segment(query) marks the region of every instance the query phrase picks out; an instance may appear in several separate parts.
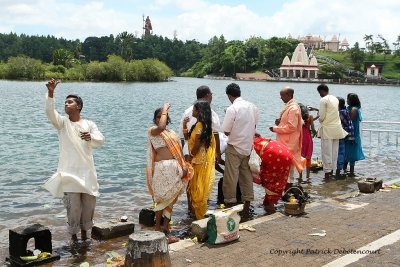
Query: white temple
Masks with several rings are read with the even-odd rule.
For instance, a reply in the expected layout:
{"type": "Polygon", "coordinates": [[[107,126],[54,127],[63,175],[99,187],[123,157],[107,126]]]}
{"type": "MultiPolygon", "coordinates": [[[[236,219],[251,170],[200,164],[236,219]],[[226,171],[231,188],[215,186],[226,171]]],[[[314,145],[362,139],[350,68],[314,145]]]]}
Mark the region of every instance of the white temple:
{"type": "Polygon", "coordinates": [[[325,48],[324,47],[324,43],[323,39],[319,36],[313,36],[310,34],[307,35],[302,37],[298,37],[299,42],[303,43],[306,48],[308,48],[309,47],[317,50],[325,48]]]}
{"type": "Polygon", "coordinates": [[[299,43],[296,48],[293,55],[290,61],[288,55],[284,58],[280,68],[280,78],[300,78],[313,79],[317,79],[318,75],[318,70],[319,70],[317,61],[314,55],[310,60],[307,54],[305,47],[303,43],[299,43]]]}
{"type": "MultiPolygon", "coordinates": [[[[307,49],[311,48],[315,50],[319,50],[321,49],[330,51],[334,51],[336,52],[340,50],[345,50],[349,49],[349,44],[346,38],[344,38],[342,42],[340,42],[337,36],[333,35],[331,39],[327,41],[324,38],[324,40],[319,36],[313,36],[312,34],[308,34],[308,35],[300,37],[300,36],[296,39],[300,42],[303,43],[306,48],[307,49]]],[[[291,38],[290,34],[288,38],[291,38]]]]}
{"type": "Polygon", "coordinates": [[[336,35],[333,35],[332,39],[329,41],[325,41],[325,50],[331,51],[335,51],[335,52],[339,51],[339,45],[340,43],[336,35]]]}
{"type": "Polygon", "coordinates": [[[349,48],[349,44],[346,38],[344,38],[342,42],[340,44],[340,49],[343,50],[348,50],[349,48]]]}

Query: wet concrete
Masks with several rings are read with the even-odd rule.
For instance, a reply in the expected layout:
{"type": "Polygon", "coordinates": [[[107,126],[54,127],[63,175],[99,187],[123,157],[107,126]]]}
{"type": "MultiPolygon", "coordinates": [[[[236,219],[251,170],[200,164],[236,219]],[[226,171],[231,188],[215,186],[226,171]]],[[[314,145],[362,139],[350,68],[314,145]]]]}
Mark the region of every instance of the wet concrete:
{"type": "MultiPolygon", "coordinates": [[[[38,214],[27,217],[14,220],[10,223],[8,227],[2,226],[0,229],[0,239],[2,247],[0,250],[0,259],[4,260],[8,254],[8,229],[18,225],[27,225],[35,223],[40,223],[47,226],[51,229],[53,237],[53,250],[60,254],[61,260],[46,266],[76,266],[85,261],[94,264],[104,264],[107,258],[106,253],[109,251],[115,251],[123,256],[125,252],[124,244],[128,241],[128,236],[105,241],[99,241],[93,240],[89,243],[80,243],[77,245],[71,245],[68,240],[69,236],[66,231],[65,224],[65,215],[61,212],[53,216],[47,216],[38,214]]],[[[397,171],[393,171],[397,166],[397,160],[387,159],[377,159],[360,162],[356,167],[356,171],[357,177],[338,180],[332,179],[327,180],[323,178],[323,172],[311,173],[311,179],[302,182],[301,184],[306,191],[310,194],[312,202],[316,203],[328,198],[332,198],[335,201],[339,202],[343,201],[338,196],[357,190],[357,181],[362,178],[367,177],[381,177],[385,180],[396,178],[393,174],[399,175],[397,171]]],[[[187,203],[185,197],[181,196],[176,209],[173,215],[173,223],[172,227],[174,234],[183,236],[188,235],[187,228],[193,219],[186,212],[187,203]]],[[[122,215],[128,215],[130,221],[138,222],[138,218],[139,208],[127,211],[123,208],[113,207],[111,214],[110,210],[98,205],[95,217],[96,222],[115,220],[122,215]]],[[[259,218],[266,215],[262,203],[264,195],[264,189],[256,185],[254,187],[256,198],[252,205],[252,218],[259,218]]],[[[209,209],[217,208],[216,199],[217,188],[215,187],[209,203],[209,209]]],[[[316,205],[315,209],[333,210],[334,208],[328,205],[316,205]]],[[[284,207],[281,201],[276,207],[278,211],[283,212],[284,207]]],[[[137,225],[134,230],[139,230],[141,225],[137,225]]]]}

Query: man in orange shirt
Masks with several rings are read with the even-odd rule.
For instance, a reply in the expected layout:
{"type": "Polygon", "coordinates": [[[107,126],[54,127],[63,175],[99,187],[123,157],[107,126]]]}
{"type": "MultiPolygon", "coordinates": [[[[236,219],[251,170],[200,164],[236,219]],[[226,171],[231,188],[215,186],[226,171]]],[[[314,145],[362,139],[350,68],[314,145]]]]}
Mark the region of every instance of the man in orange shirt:
{"type": "Polygon", "coordinates": [[[292,154],[294,159],[294,164],[291,168],[288,182],[290,187],[294,180],[294,167],[300,172],[303,170],[301,153],[302,139],[302,129],[303,121],[301,115],[301,111],[299,106],[293,98],[294,94],[294,90],[286,85],[280,92],[281,98],[285,105],[280,114],[280,118],[275,121],[276,126],[268,128],[272,131],[276,133],[276,139],[287,147],[292,154]]]}

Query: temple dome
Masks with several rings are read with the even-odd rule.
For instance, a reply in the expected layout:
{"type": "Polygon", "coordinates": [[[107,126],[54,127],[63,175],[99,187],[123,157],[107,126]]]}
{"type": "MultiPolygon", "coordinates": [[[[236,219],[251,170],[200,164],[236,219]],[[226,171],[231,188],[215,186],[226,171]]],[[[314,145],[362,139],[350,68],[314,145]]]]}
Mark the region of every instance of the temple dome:
{"type": "Polygon", "coordinates": [[[290,60],[288,56],[286,56],[283,61],[282,64],[283,65],[290,65],[290,63],[291,65],[290,60]]]}
{"type": "Polygon", "coordinates": [[[312,56],[311,60],[310,61],[310,66],[318,66],[318,64],[317,60],[315,56],[312,56]]]}
{"type": "Polygon", "coordinates": [[[305,47],[303,43],[299,43],[296,48],[292,57],[291,64],[294,65],[309,65],[309,62],[306,50],[305,51],[305,47]]]}
{"type": "Polygon", "coordinates": [[[332,40],[331,38],[331,42],[338,42],[338,39],[336,35],[333,35],[332,40]]]}

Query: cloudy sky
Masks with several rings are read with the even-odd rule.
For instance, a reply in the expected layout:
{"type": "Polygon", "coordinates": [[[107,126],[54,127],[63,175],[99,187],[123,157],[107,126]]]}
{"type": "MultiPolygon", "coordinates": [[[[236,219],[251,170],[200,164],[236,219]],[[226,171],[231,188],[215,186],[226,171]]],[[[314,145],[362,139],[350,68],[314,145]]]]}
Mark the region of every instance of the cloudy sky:
{"type": "Polygon", "coordinates": [[[227,40],[245,40],[253,35],[268,38],[274,36],[285,37],[290,34],[294,37],[302,36],[308,34],[319,35],[323,39],[329,40],[334,35],[338,35],[341,41],[345,36],[352,46],[356,41],[360,42],[360,47],[364,46],[363,35],[372,33],[376,38],[379,33],[392,45],[400,34],[400,0],[337,0],[333,1],[321,0],[171,0],[149,0],[145,1],[131,0],[0,0],[0,33],[16,32],[18,34],[24,33],[30,35],[52,35],[69,39],[78,39],[82,41],[89,36],[101,36],[119,33],[125,31],[142,36],[142,15],[149,16],[152,22],[154,34],[172,38],[175,31],[178,39],[185,40],[195,39],[204,43],[214,36],[223,34],[227,40]]]}

